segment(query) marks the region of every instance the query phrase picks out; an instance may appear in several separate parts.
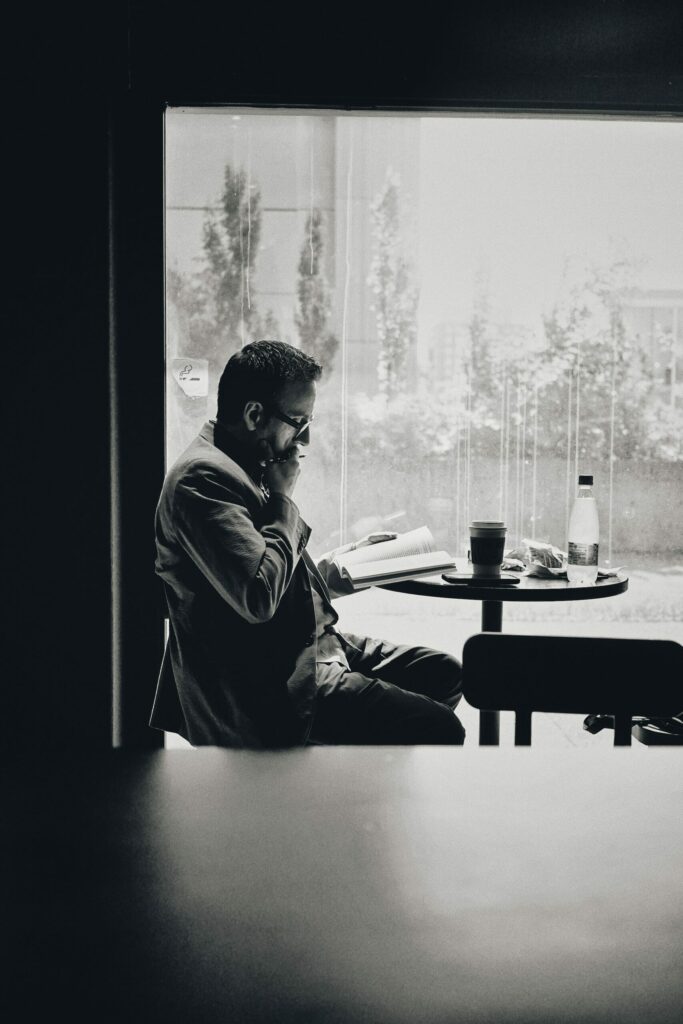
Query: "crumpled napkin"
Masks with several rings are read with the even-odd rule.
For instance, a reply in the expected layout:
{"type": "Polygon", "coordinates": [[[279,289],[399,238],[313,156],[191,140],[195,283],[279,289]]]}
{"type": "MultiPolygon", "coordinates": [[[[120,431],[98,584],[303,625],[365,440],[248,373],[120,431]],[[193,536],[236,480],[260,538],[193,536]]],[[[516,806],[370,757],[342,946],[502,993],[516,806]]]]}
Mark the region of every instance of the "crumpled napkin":
{"type": "MultiPolygon", "coordinates": [[[[549,543],[526,539],[522,539],[519,546],[506,552],[502,566],[504,570],[520,571],[523,575],[549,579],[567,579],[567,553],[549,543]]],[[[617,567],[613,569],[606,569],[598,568],[598,579],[614,577],[625,567],[617,567]]]]}

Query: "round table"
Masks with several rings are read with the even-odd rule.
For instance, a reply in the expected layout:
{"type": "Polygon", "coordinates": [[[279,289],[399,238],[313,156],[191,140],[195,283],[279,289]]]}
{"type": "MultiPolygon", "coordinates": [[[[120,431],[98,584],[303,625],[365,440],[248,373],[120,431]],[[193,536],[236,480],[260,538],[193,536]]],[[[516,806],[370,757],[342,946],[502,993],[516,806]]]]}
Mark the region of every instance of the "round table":
{"type": "MultiPolygon", "coordinates": [[[[383,585],[382,589],[423,596],[462,600],[478,600],[482,602],[481,632],[502,632],[502,603],[525,601],[564,601],[591,600],[610,597],[625,592],[628,587],[628,577],[621,575],[605,578],[589,585],[573,584],[565,580],[547,579],[531,576],[521,576],[518,585],[493,587],[484,583],[449,584],[439,576],[431,576],[383,585]]],[[[494,745],[499,743],[499,711],[480,711],[479,745],[494,745]]]]}

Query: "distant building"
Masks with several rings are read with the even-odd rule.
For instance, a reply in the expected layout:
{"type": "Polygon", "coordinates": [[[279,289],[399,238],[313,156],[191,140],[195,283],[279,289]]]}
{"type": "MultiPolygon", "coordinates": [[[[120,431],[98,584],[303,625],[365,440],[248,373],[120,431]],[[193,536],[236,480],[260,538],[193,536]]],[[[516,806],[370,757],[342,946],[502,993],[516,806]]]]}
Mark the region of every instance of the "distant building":
{"type": "Polygon", "coordinates": [[[423,364],[426,375],[431,383],[449,386],[455,385],[462,380],[464,367],[467,363],[470,345],[469,323],[446,321],[438,324],[434,327],[424,349],[424,357],[423,364]]]}
{"type": "MultiPolygon", "coordinates": [[[[461,391],[467,387],[467,368],[471,361],[472,338],[472,324],[467,321],[444,321],[435,326],[422,350],[422,368],[431,385],[444,385],[461,391]]],[[[507,360],[513,362],[521,359],[537,345],[535,334],[527,326],[514,323],[496,323],[491,325],[487,334],[487,340],[491,356],[501,364],[507,360]]]]}
{"type": "Polygon", "coordinates": [[[650,365],[656,384],[657,397],[674,407],[683,408],[683,289],[650,289],[638,292],[624,303],[624,319],[626,328],[639,340],[650,361],[650,365]]]}

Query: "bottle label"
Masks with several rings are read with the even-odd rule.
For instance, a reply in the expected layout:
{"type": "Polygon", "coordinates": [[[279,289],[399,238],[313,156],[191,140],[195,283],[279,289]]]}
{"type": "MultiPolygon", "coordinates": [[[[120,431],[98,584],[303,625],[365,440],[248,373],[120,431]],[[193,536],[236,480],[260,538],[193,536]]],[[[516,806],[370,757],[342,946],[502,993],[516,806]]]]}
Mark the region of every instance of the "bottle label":
{"type": "Polygon", "coordinates": [[[587,544],[568,542],[568,563],[572,565],[581,565],[592,566],[598,564],[598,544],[587,544]]]}

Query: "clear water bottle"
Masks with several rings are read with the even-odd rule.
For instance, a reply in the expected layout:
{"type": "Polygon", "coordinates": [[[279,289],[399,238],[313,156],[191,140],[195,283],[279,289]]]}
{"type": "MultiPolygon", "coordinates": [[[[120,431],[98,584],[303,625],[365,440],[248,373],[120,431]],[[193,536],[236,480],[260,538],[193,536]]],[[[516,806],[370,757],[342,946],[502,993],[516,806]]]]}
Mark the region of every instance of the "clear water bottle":
{"type": "Polygon", "coordinates": [[[578,479],[578,493],[571,510],[568,529],[568,554],[567,575],[570,582],[590,585],[596,581],[598,568],[599,526],[597,506],[592,490],[593,480],[592,475],[581,475],[578,479]]]}

